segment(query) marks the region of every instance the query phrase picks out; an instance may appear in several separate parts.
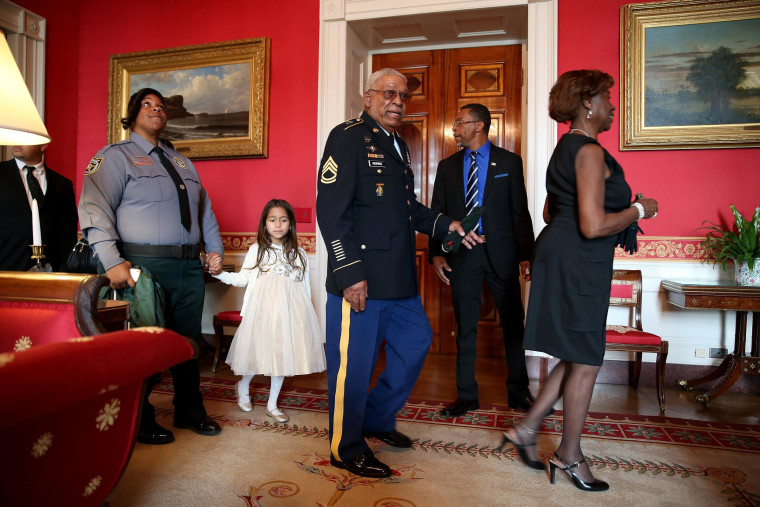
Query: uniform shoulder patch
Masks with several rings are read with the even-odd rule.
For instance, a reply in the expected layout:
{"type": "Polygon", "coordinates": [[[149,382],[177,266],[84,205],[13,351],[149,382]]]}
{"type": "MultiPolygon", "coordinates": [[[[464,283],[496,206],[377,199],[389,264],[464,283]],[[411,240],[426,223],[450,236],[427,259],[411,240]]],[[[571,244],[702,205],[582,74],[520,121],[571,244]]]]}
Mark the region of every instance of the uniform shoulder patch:
{"type": "Polygon", "coordinates": [[[85,171],[85,175],[91,175],[97,172],[101,165],[103,161],[104,157],[93,157],[89,163],[85,171]]]}
{"type": "Polygon", "coordinates": [[[359,118],[355,118],[348,121],[344,124],[345,126],[344,130],[348,130],[348,129],[361,124],[364,123],[363,119],[359,118]]]}
{"type": "Polygon", "coordinates": [[[337,178],[338,166],[333,159],[331,155],[325,162],[322,167],[321,172],[320,179],[321,183],[326,184],[331,184],[335,182],[337,178]]]}
{"type": "Polygon", "coordinates": [[[184,169],[188,169],[187,165],[182,158],[178,157],[174,157],[173,159],[176,165],[184,169]]]}

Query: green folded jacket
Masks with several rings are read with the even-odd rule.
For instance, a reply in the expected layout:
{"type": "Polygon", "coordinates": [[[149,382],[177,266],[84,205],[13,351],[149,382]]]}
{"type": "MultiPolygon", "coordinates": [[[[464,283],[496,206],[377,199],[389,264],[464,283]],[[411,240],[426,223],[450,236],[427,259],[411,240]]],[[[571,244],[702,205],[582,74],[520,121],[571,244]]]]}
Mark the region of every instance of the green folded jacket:
{"type": "MultiPolygon", "coordinates": [[[[477,206],[472,209],[470,213],[461,220],[461,226],[467,234],[468,233],[477,227],[478,222],[485,210],[485,206],[477,206]]],[[[442,243],[442,248],[444,252],[457,252],[461,245],[463,237],[456,231],[452,231],[446,235],[442,243]]]]}

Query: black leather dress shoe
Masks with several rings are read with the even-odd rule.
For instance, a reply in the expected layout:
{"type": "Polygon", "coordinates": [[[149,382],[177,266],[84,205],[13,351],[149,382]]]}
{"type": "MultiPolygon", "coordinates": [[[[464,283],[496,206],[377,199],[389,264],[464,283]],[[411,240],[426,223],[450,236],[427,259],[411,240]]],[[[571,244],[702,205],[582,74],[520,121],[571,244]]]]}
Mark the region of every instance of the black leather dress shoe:
{"type": "Polygon", "coordinates": [[[405,448],[411,448],[412,444],[411,439],[407,436],[395,430],[387,432],[369,431],[362,431],[362,436],[366,438],[375,438],[385,443],[394,447],[405,448]]]}
{"type": "Polygon", "coordinates": [[[206,416],[194,421],[183,420],[174,418],[174,427],[189,429],[200,435],[209,436],[217,435],[221,433],[221,427],[210,417],[206,416]]]}
{"type": "Polygon", "coordinates": [[[479,410],[479,404],[478,400],[467,400],[459,398],[440,411],[440,416],[445,418],[458,417],[465,414],[469,411],[479,410]]]}
{"type": "Polygon", "coordinates": [[[376,459],[371,449],[367,449],[366,451],[355,458],[347,461],[339,461],[331,455],[330,461],[332,466],[347,470],[352,473],[359,476],[373,478],[383,478],[390,477],[392,473],[390,467],[376,459]]]}
{"type": "Polygon", "coordinates": [[[161,426],[154,421],[151,423],[145,423],[141,424],[137,437],[137,441],[141,443],[153,445],[159,445],[171,443],[175,440],[173,433],[169,430],[161,426]]]}
{"type": "MultiPolygon", "coordinates": [[[[535,401],[535,399],[530,393],[526,395],[517,395],[509,394],[508,400],[508,404],[510,408],[517,409],[521,409],[526,411],[529,411],[535,401]]],[[[550,416],[556,411],[552,406],[547,412],[544,417],[550,416]]]]}

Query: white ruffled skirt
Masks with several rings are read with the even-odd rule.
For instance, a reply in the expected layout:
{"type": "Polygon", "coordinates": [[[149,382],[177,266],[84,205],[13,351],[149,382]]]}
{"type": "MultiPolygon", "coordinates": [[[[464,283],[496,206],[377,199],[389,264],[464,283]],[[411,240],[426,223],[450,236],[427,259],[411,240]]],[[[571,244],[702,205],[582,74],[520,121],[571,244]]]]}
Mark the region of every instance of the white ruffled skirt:
{"type": "Polygon", "coordinates": [[[234,336],[226,360],[236,375],[294,376],[324,371],[326,367],[324,344],[316,315],[304,284],[284,276],[264,275],[251,282],[255,284],[241,323],[234,336]]]}

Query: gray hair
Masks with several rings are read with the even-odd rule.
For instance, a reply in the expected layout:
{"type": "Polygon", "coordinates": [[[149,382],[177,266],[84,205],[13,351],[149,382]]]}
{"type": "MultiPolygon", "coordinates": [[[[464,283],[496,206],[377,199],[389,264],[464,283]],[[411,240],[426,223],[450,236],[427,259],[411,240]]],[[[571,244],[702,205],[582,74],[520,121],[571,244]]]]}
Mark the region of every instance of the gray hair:
{"type": "Polygon", "coordinates": [[[373,89],[377,82],[381,77],[389,75],[399,77],[403,79],[406,84],[407,78],[403,74],[392,68],[384,68],[374,72],[370,75],[365,86],[365,93],[371,89],[373,89]]]}

